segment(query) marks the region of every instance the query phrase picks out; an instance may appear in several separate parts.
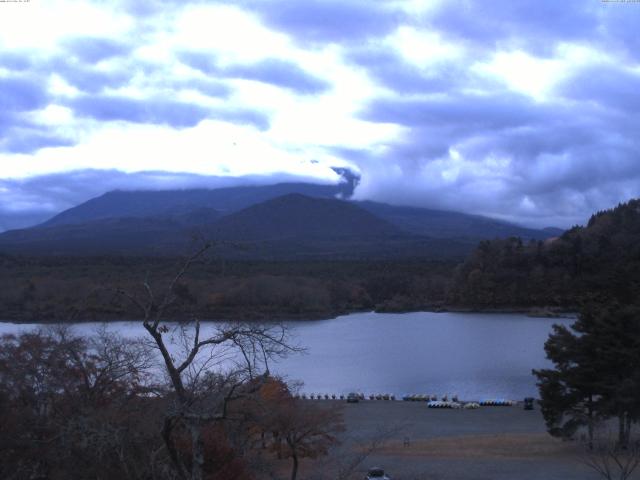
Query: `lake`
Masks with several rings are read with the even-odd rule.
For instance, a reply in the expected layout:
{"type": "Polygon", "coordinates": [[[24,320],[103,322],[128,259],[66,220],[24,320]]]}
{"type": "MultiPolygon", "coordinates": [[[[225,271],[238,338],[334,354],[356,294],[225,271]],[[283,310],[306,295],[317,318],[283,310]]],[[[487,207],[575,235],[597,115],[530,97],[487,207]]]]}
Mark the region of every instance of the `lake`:
{"type": "MultiPolygon", "coordinates": [[[[352,391],[371,393],[390,393],[400,396],[407,393],[458,394],[461,399],[478,399],[488,397],[521,399],[526,396],[538,396],[531,370],[548,366],[543,347],[554,323],[569,325],[573,319],[534,318],[518,314],[445,313],[421,312],[398,314],[381,314],[369,312],[351,314],[327,320],[289,322],[297,344],[307,348],[306,354],[291,356],[274,365],[272,370],[290,379],[304,381],[302,392],[313,393],[343,394],[352,391]]],[[[126,336],[145,334],[140,322],[114,322],[107,326],[126,336]]],[[[0,323],[0,333],[14,333],[36,326],[31,324],[0,323]]],[[[85,323],[74,326],[79,333],[88,334],[95,330],[100,324],[85,323]]]]}

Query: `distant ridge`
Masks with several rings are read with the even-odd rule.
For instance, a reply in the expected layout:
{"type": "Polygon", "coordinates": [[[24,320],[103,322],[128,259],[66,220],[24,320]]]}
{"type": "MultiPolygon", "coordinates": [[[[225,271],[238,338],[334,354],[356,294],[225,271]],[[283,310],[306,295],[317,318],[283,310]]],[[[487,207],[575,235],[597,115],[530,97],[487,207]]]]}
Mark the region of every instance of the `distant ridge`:
{"type": "Polygon", "coordinates": [[[36,227],[0,233],[0,253],[15,253],[45,255],[172,255],[184,252],[192,244],[194,238],[230,241],[253,245],[242,253],[226,247],[221,248],[221,255],[237,258],[299,258],[313,256],[328,258],[416,257],[447,258],[464,256],[481,240],[516,236],[525,239],[546,239],[557,235],[557,231],[529,229],[485,217],[455,212],[348,200],[359,178],[350,172],[338,171],[345,180],[335,185],[299,183],[202,189],[155,191],[112,191],[63,212],[36,227]]]}
{"type": "Polygon", "coordinates": [[[184,214],[200,208],[209,208],[227,214],[278,196],[294,193],[323,198],[334,198],[339,195],[350,196],[352,192],[352,185],[345,183],[330,185],[303,183],[282,183],[273,185],[228,187],[216,189],[200,189],[145,191],[125,191],[119,190],[111,191],[60,213],[39,226],[54,226],[68,224],[77,224],[100,219],[124,217],[152,217],[169,215],[184,214]]]}
{"type": "Polygon", "coordinates": [[[439,210],[405,206],[398,206],[369,201],[355,202],[364,209],[409,233],[437,238],[452,238],[476,240],[509,237],[516,236],[527,240],[532,239],[544,239],[561,234],[562,230],[557,229],[539,230],[523,227],[510,223],[478,215],[467,214],[453,211],[439,210]]]}

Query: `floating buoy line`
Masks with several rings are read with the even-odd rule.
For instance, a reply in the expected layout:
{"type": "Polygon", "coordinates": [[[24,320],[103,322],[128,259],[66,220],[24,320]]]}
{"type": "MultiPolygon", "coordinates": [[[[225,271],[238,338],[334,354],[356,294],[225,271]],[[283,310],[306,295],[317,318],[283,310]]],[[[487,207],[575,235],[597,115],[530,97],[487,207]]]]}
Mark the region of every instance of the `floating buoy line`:
{"type": "Polygon", "coordinates": [[[372,393],[368,394],[360,393],[353,393],[348,395],[343,394],[311,393],[299,393],[294,395],[294,398],[305,400],[345,400],[350,395],[352,400],[356,399],[360,401],[393,401],[400,400],[408,402],[425,402],[429,408],[456,409],[476,409],[482,406],[513,406],[519,403],[513,400],[499,398],[485,399],[478,401],[461,401],[457,395],[446,395],[440,396],[432,394],[410,394],[399,397],[393,394],[385,393],[372,393]]]}

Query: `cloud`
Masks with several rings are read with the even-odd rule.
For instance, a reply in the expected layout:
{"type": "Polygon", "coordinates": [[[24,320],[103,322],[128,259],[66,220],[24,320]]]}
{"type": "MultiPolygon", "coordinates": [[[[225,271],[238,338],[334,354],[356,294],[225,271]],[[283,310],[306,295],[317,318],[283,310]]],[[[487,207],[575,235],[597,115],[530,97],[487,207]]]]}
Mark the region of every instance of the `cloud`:
{"type": "Polygon", "coordinates": [[[12,129],[8,136],[4,138],[0,138],[0,152],[6,152],[24,154],[30,154],[42,148],[49,147],[71,146],[75,144],[74,139],[49,133],[47,133],[43,127],[32,129],[12,129]]]}
{"type": "Polygon", "coordinates": [[[598,12],[601,23],[599,26],[598,31],[601,42],[607,45],[607,49],[613,53],[623,53],[629,59],[636,62],[640,59],[640,39],[637,34],[638,24],[640,21],[640,9],[636,8],[626,8],[628,5],[620,7],[620,5],[607,5],[598,12]]]}
{"type": "Polygon", "coordinates": [[[493,130],[517,127],[539,119],[542,112],[549,107],[538,105],[528,97],[518,94],[501,92],[493,94],[473,94],[457,93],[442,97],[423,99],[406,99],[398,98],[373,100],[362,114],[363,118],[371,121],[387,123],[395,123],[409,127],[418,126],[451,127],[457,129],[463,129],[468,133],[479,130],[493,130]]]}
{"type": "Polygon", "coordinates": [[[44,87],[28,76],[21,75],[0,78],[0,152],[17,153],[31,153],[45,147],[68,145],[72,143],[69,138],[51,131],[45,126],[30,119],[29,114],[46,106],[52,100],[44,87]]]}
{"type": "Polygon", "coordinates": [[[560,90],[570,90],[575,99],[569,102],[539,102],[520,94],[452,94],[448,96],[423,99],[384,98],[373,101],[363,113],[363,117],[374,121],[399,123],[408,129],[402,137],[386,145],[382,153],[368,156],[362,152],[352,152],[350,157],[362,170],[363,180],[356,194],[361,198],[377,198],[387,201],[467,211],[531,224],[539,227],[583,222],[589,214],[640,193],[640,165],[637,160],[640,149],[640,140],[632,134],[633,125],[640,126],[640,115],[618,112],[635,82],[634,76],[620,83],[620,91],[607,89],[608,83],[586,71],[581,71],[560,90]],[[584,81],[592,77],[596,80],[592,83],[584,81]]]}
{"type": "Polygon", "coordinates": [[[382,85],[400,94],[408,94],[438,92],[446,91],[462,84],[471,74],[460,64],[450,61],[441,61],[422,68],[415,64],[407,61],[401,57],[399,53],[388,47],[370,47],[361,49],[354,49],[347,54],[347,60],[365,69],[372,78],[382,85]]]}
{"type": "Polygon", "coordinates": [[[544,54],[550,53],[558,41],[578,41],[591,40],[598,29],[598,9],[602,9],[602,5],[578,0],[565,0],[561,2],[554,0],[542,0],[535,2],[516,2],[509,0],[497,0],[490,2],[464,0],[460,2],[440,2],[438,7],[425,19],[425,26],[433,28],[450,38],[472,44],[477,49],[490,49],[503,45],[519,46],[533,52],[544,54]]]}
{"type": "Polygon", "coordinates": [[[64,62],[57,65],[52,71],[60,75],[67,83],[81,91],[87,93],[96,93],[108,88],[115,89],[127,85],[133,76],[133,72],[122,70],[117,70],[105,71],[83,65],[71,64],[64,62]]]}
{"type": "Polygon", "coordinates": [[[215,80],[201,79],[193,79],[185,80],[174,85],[176,88],[193,89],[201,93],[206,96],[224,98],[229,97],[232,92],[232,88],[224,83],[215,80]]]}
{"type": "Polygon", "coordinates": [[[262,131],[268,130],[270,126],[270,121],[269,117],[266,113],[254,110],[243,108],[213,108],[210,113],[210,118],[222,120],[233,124],[242,125],[250,125],[262,131]]]}
{"type": "Polygon", "coordinates": [[[83,96],[68,100],[67,104],[78,116],[91,118],[100,121],[124,121],[134,123],[147,124],[166,125],[176,128],[186,128],[195,126],[206,118],[223,120],[233,124],[254,126],[260,130],[265,130],[269,128],[269,117],[264,113],[254,110],[237,107],[205,107],[197,104],[156,98],[148,99],[139,99],[121,96],[109,95],[83,96]]]}
{"type": "Polygon", "coordinates": [[[23,71],[28,70],[31,66],[31,61],[27,56],[26,52],[16,52],[6,51],[4,52],[0,52],[0,67],[2,67],[12,71],[23,71]]]}
{"type": "Polygon", "coordinates": [[[83,62],[88,63],[95,63],[115,57],[127,55],[132,50],[132,46],[124,43],[120,41],[108,38],[92,37],[75,37],[65,39],[63,45],[67,51],[83,62]]]}
{"type": "Polygon", "coordinates": [[[597,65],[577,71],[563,82],[559,89],[565,98],[594,102],[605,108],[612,108],[628,114],[632,114],[640,109],[640,73],[617,65],[597,65]]]}
{"type": "Polygon", "coordinates": [[[200,52],[187,51],[181,52],[178,56],[181,61],[205,74],[221,78],[230,78],[252,80],[261,82],[290,90],[299,94],[317,94],[326,91],[329,87],[329,83],[322,79],[310,74],[292,62],[279,59],[271,58],[250,64],[236,64],[221,66],[213,55],[200,52]]]}
{"type": "Polygon", "coordinates": [[[44,107],[49,102],[49,96],[45,87],[34,79],[27,76],[12,76],[4,78],[0,77],[0,111],[19,112],[29,111],[44,107]]]}
{"type": "Polygon", "coordinates": [[[287,61],[276,59],[269,59],[250,65],[239,65],[228,68],[225,72],[230,76],[263,82],[291,90],[297,93],[306,94],[315,94],[323,92],[329,88],[328,82],[309,74],[293,63],[287,61]]]}
{"type": "Polygon", "coordinates": [[[195,51],[181,51],[183,52],[178,52],[177,57],[185,64],[206,74],[213,75],[218,75],[222,72],[222,68],[219,67],[217,59],[213,54],[195,51]]]}
{"type": "Polygon", "coordinates": [[[118,120],[139,123],[166,125],[178,128],[194,126],[209,115],[209,109],[195,104],[161,99],[149,99],[145,100],[113,95],[104,95],[100,96],[83,96],[71,99],[67,103],[78,116],[88,117],[101,121],[113,121],[118,120]]]}
{"type": "Polygon", "coordinates": [[[258,13],[267,25],[295,37],[299,41],[306,43],[349,43],[364,40],[368,38],[383,36],[394,30],[405,17],[404,11],[396,7],[393,2],[372,2],[368,0],[308,0],[303,2],[282,0],[245,2],[254,11],[258,13]]]}
{"type": "MultiPolygon", "coordinates": [[[[640,145],[637,133],[640,123],[640,41],[636,33],[640,10],[631,4],[575,0],[426,2],[406,0],[251,0],[198,2],[89,2],[81,6],[60,0],[58,10],[37,2],[29,9],[29,21],[43,31],[24,33],[24,8],[0,18],[0,157],[6,176],[27,178],[37,173],[85,168],[120,168],[132,171],[158,168],[216,174],[227,170],[239,175],[272,167],[300,172],[313,161],[355,163],[364,175],[357,194],[361,197],[486,214],[540,226],[569,224],[586,219],[591,212],[640,195],[640,145]],[[83,21],[72,17],[81,8],[83,21]]],[[[166,176],[151,185],[180,185],[181,178],[166,176]]],[[[104,172],[104,188],[111,188],[111,175],[104,172]]],[[[63,175],[49,181],[70,184],[63,175]]]]}

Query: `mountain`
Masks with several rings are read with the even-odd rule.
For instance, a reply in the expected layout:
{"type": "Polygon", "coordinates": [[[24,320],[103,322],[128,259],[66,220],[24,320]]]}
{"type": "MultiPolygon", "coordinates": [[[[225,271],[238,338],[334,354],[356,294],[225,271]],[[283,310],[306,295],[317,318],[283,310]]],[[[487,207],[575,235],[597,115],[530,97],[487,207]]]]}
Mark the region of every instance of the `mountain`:
{"type": "Polygon", "coordinates": [[[351,195],[353,187],[352,182],[345,182],[335,185],[326,185],[306,183],[282,183],[273,185],[241,186],[212,189],[199,189],[148,191],[124,191],[118,190],[109,192],[62,212],[38,226],[45,227],[81,223],[109,218],[156,217],[160,216],[185,214],[201,208],[215,209],[222,214],[227,214],[276,197],[292,193],[297,193],[313,197],[328,198],[351,195]]]}
{"type": "MultiPolygon", "coordinates": [[[[224,216],[280,196],[298,194],[309,197],[330,199],[349,197],[353,187],[351,182],[337,185],[322,185],[299,183],[287,183],[264,186],[242,186],[208,190],[204,189],[157,191],[112,191],[63,212],[38,226],[39,228],[83,223],[112,218],[149,218],[191,215],[193,224],[204,224],[213,219],[199,219],[199,212],[206,210],[218,212],[219,216],[224,216]]],[[[557,236],[563,232],[557,229],[536,230],[481,216],[456,212],[404,206],[398,206],[368,201],[354,202],[354,204],[408,233],[436,238],[454,238],[472,240],[517,236],[526,239],[544,239],[557,236]]]]}
{"type": "Polygon", "coordinates": [[[289,194],[263,202],[222,218],[211,229],[211,237],[232,240],[247,240],[252,241],[298,239],[332,239],[349,237],[374,238],[407,235],[398,228],[352,203],[334,199],[313,198],[299,194],[289,194]]]}
{"type": "Polygon", "coordinates": [[[75,255],[117,254],[158,255],[181,254],[187,252],[195,239],[212,239],[221,241],[216,250],[217,254],[229,258],[254,259],[287,259],[314,258],[351,259],[412,257],[461,258],[472,249],[473,243],[423,237],[406,232],[351,202],[336,199],[314,198],[299,194],[286,194],[218,218],[218,212],[210,209],[202,209],[185,214],[150,217],[103,218],[82,223],[43,225],[35,228],[6,232],[0,236],[0,252],[7,253],[75,255]]]}
{"type": "Polygon", "coordinates": [[[191,245],[193,237],[254,244],[242,252],[227,245],[218,247],[222,255],[237,258],[299,258],[305,256],[352,258],[391,257],[460,257],[466,255],[482,239],[516,236],[526,239],[544,239],[557,236],[557,232],[530,229],[484,217],[455,212],[339,199],[350,197],[359,178],[349,171],[337,170],[345,180],[336,186],[302,183],[283,183],[272,185],[226,187],[212,190],[202,189],[158,191],[112,191],[63,212],[36,227],[0,233],[0,252],[34,254],[142,254],[165,255],[185,252],[191,245]]]}
{"type": "Polygon", "coordinates": [[[565,230],[555,227],[546,227],[542,229],[542,233],[543,232],[548,235],[549,238],[562,236],[561,235],[565,232],[565,230]]]}
{"type": "Polygon", "coordinates": [[[80,224],[65,224],[57,226],[43,227],[9,231],[0,235],[0,251],[7,253],[59,255],[82,255],[155,253],[184,242],[184,226],[178,222],[169,218],[112,218],[91,221],[80,224]]]}
{"type": "Polygon", "coordinates": [[[475,240],[510,237],[519,237],[527,240],[532,239],[545,239],[559,234],[557,228],[549,231],[531,229],[486,217],[457,212],[404,206],[398,206],[368,201],[356,202],[360,207],[385,220],[406,232],[436,238],[451,238],[475,240]]]}
{"type": "Polygon", "coordinates": [[[444,242],[410,234],[379,218],[354,203],[335,199],[313,198],[298,194],[288,194],[250,207],[222,218],[206,231],[206,237],[236,243],[235,245],[221,244],[218,249],[224,256],[238,258],[287,259],[352,259],[418,257],[462,257],[471,250],[472,245],[450,241],[444,242]]]}

